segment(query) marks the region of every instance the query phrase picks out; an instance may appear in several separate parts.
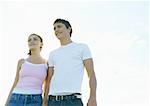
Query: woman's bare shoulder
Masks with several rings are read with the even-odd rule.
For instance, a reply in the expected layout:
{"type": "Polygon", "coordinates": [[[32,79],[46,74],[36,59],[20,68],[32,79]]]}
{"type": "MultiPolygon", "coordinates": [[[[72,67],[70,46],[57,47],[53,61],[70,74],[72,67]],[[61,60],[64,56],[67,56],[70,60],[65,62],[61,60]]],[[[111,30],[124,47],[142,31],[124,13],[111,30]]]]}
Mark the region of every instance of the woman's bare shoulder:
{"type": "Polygon", "coordinates": [[[18,60],[18,65],[21,66],[25,61],[26,60],[22,58],[18,60]]]}

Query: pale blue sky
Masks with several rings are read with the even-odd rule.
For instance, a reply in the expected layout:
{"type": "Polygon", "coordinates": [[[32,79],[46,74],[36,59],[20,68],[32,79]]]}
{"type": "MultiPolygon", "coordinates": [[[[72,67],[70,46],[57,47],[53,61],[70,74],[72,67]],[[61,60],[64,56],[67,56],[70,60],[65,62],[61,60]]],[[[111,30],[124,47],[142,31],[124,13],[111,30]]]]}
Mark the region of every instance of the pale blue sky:
{"type": "MultiPolygon", "coordinates": [[[[64,2],[1,2],[0,5],[2,9],[1,14],[0,22],[1,26],[0,37],[1,41],[1,58],[0,73],[1,71],[0,81],[1,85],[5,81],[5,85],[0,87],[0,106],[4,103],[14,79],[16,70],[16,66],[18,59],[27,57],[28,48],[27,44],[27,40],[28,36],[32,33],[36,33],[42,36],[44,40],[44,46],[42,51],[42,55],[46,58],[48,57],[50,51],[58,47],[59,47],[59,42],[55,36],[53,30],[53,23],[56,18],[64,18],[70,21],[73,28],[72,40],[76,42],[80,42],[85,43],[90,47],[93,57],[95,65],[95,71],[97,76],[98,84],[97,91],[98,95],[98,106],[142,106],[148,106],[149,102],[148,97],[148,37],[149,33],[148,12],[149,7],[148,2],[134,1],[120,2],[122,1],[111,1],[103,2],[105,1],[83,2],[69,2],[64,2]]],[[[86,84],[87,76],[85,76],[83,83],[83,99],[86,103],[88,96],[87,90],[88,85],[86,84]]]]}

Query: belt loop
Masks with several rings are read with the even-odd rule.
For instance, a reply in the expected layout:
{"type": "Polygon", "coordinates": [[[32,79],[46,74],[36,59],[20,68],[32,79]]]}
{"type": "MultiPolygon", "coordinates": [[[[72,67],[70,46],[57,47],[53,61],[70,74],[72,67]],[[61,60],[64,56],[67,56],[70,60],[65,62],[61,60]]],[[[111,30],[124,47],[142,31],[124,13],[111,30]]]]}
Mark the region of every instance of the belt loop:
{"type": "Polygon", "coordinates": [[[62,97],[61,100],[65,99],[64,98],[64,96],[60,96],[62,97]]]}
{"type": "Polygon", "coordinates": [[[64,99],[64,96],[62,95],[56,95],[56,101],[59,101],[64,99]]]}
{"type": "Polygon", "coordinates": [[[58,101],[58,96],[56,94],[56,101],[58,101]]]}

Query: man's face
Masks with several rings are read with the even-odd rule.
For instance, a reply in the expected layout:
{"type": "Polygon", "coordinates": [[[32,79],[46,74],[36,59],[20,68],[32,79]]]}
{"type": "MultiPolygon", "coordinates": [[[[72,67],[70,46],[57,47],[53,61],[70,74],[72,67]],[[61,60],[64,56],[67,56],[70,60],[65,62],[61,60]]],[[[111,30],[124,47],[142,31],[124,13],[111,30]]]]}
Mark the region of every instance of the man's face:
{"type": "Polygon", "coordinates": [[[55,23],[54,25],[54,29],[56,37],[59,39],[65,38],[66,37],[70,37],[69,33],[70,35],[70,28],[67,29],[65,25],[62,23],[55,23]]]}

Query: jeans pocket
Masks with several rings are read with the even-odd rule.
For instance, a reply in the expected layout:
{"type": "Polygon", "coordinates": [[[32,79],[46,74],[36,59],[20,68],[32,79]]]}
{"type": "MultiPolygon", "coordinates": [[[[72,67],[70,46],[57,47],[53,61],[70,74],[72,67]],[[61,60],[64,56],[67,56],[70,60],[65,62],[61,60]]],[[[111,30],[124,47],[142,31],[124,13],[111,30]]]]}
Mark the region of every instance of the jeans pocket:
{"type": "Polygon", "coordinates": [[[75,106],[83,106],[82,100],[80,99],[72,99],[70,100],[69,101],[70,105],[75,106]]]}
{"type": "Polygon", "coordinates": [[[48,106],[54,106],[55,104],[55,102],[53,101],[48,100],[48,106]]]}
{"type": "Polygon", "coordinates": [[[32,96],[32,101],[35,103],[42,103],[42,96],[34,96],[33,98],[32,96]]]}
{"type": "Polygon", "coordinates": [[[10,98],[10,102],[13,102],[17,100],[17,96],[13,94],[12,94],[10,98]]]}

